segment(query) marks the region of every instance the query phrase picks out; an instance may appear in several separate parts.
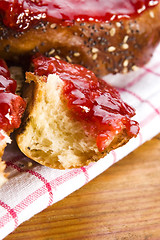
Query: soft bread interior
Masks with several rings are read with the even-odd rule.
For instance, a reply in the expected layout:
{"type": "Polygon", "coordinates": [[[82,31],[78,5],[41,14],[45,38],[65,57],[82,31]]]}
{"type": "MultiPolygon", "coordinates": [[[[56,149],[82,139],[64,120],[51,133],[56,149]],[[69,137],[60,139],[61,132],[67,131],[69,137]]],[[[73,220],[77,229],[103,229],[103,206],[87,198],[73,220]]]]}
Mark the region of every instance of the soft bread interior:
{"type": "Polygon", "coordinates": [[[24,128],[22,133],[18,134],[17,139],[18,144],[21,150],[29,157],[35,160],[44,165],[56,168],[65,168],[78,167],[83,165],[91,161],[99,159],[103,154],[99,152],[94,138],[85,134],[84,130],[81,123],[79,121],[73,120],[70,111],[67,107],[66,102],[65,102],[61,93],[63,85],[63,82],[57,75],[53,74],[48,76],[47,82],[42,81],[36,77],[34,80],[34,87],[32,86],[34,90],[34,104],[30,104],[30,113],[28,117],[24,128]]]}
{"type": "Polygon", "coordinates": [[[107,154],[110,150],[114,149],[126,143],[129,139],[125,130],[125,128],[111,139],[110,142],[106,142],[106,147],[104,152],[99,152],[96,142],[96,138],[87,133],[84,129],[82,122],[74,119],[63,96],[62,91],[64,82],[55,74],[49,75],[47,81],[44,81],[45,77],[38,77],[31,73],[27,73],[27,81],[30,83],[25,92],[24,97],[27,96],[27,102],[28,102],[25,119],[22,121],[23,123],[17,135],[17,142],[19,147],[24,154],[30,158],[42,164],[53,168],[64,169],[83,166],[88,164],[91,162],[96,161],[107,154]]]}

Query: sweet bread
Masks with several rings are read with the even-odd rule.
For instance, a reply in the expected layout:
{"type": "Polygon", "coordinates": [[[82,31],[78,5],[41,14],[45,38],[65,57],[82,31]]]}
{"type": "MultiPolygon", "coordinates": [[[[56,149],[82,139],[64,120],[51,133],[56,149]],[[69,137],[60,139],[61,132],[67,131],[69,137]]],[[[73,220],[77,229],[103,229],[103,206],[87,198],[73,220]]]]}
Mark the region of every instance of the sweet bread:
{"type": "Polygon", "coordinates": [[[19,96],[15,94],[16,88],[16,81],[14,80],[10,77],[10,73],[5,62],[4,61],[0,59],[0,185],[4,182],[5,176],[3,173],[3,171],[5,167],[5,165],[1,160],[4,150],[7,144],[11,142],[10,135],[11,132],[15,129],[19,127],[21,122],[21,118],[25,108],[26,104],[24,100],[19,96]]]}
{"type": "Polygon", "coordinates": [[[25,86],[25,90],[23,96],[27,103],[25,115],[16,137],[19,148],[25,155],[41,164],[51,167],[61,169],[76,167],[80,167],[88,164],[93,161],[96,161],[107,154],[111,150],[123,145],[131,138],[136,136],[139,130],[138,123],[130,119],[135,114],[134,109],[122,101],[118,92],[104,81],[96,77],[94,73],[79,65],[74,65],[55,58],[48,58],[41,56],[33,59],[34,69],[34,73],[28,72],[26,75],[27,86],[25,86]]]}
{"type": "MultiPolygon", "coordinates": [[[[134,110],[121,100],[117,91],[102,80],[96,78],[92,72],[84,68],[85,67],[93,71],[98,77],[110,73],[125,73],[147,63],[160,40],[160,3],[156,0],[114,0],[110,1],[102,0],[95,0],[77,1],[69,0],[63,1],[37,0],[26,0],[20,1],[0,0],[0,56],[7,60],[17,62],[20,66],[24,60],[29,62],[35,53],[45,54],[47,56],[54,56],[54,58],[38,57],[33,60],[34,66],[34,73],[26,73],[28,85],[23,95],[27,101],[27,108],[23,122],[17,136],[17,141],[20,148],[27,156],[47,166],[58,168],[67,168],[83,166],[92,161],[96,161],[112,149],[124,144],[131,138],[137,135],[139,129],[138,124],[130,119],[134,114],[134,110]],[[72,84],[76,87],[75,75],[79,85],[75,89],[74,96],[78,104],[73,104],[73,101],[69,98],[65,91],[69,91],[72,84]],[[93,104],[95,110],[99,106],[95,112],[88,109],[93,104]],[[107,120],[101,115],[104,110],[107,120]],[[101,101],[104,97],[107,106],[101,101]],[[69,63],[75,63],[83,66],[73,65],[69,63]],[[93,112],[100,115],[92,116],[93,112]],[[62,60],[68,60],[68,64],[62,60]],[[110,102],[108,98],[115,100],[110,102]],[[82,99],[86,102],[81,103],[82,99]]],[[[21,117],[25,107],[25,102],[19,97],[15,95],[15,90],[11,93],[17,101],[12,101],[15,125],[8,129],[0,126],[0,132],[3,136],[1,155],[12,131],[19,126],[21,117]]]]}
{"type": "Polygon", "coordinates": [[[82,1],[53,1],[43,0],[38,2],[34,0],[12,1],[0,0],[0,15],[2,15],[2,19],[0,22],[0,55],[2,58],[16,61],[18,59],[22,60],[25,56],[29,57],[37,52],[50,56],[54,56],[70,62],[79,64],[91,70],[97,75],[101,76],[110,73],[115,73],[120,72],[125,73],[147,63],[151,57],[155,48],[160,40],[160,5],[158,0],[126,0],[128,1],[118,0],[107,1],[105,0],[86,0],[85,3],[82,1]]]}

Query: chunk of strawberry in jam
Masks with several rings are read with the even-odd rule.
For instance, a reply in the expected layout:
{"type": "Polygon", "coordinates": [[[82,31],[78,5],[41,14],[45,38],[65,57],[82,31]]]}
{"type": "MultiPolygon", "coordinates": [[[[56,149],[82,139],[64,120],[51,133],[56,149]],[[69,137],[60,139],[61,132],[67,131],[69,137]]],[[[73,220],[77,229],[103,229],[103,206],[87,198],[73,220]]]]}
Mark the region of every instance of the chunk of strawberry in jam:
{"type": "Polygon", "coordinates": [[[87,134],[90,134],[96,138],[97,144],[99,151],[103,151],[111,142],[115,136],[123,130],[126,132],[129,138],[134,137],[139,133],[139,127],[137,122],[130,119],[131,117],[135,115],[135,110],[127,104],[123,102],[117,90],[108,84],[103,80],[97,78],[94,73],[88,70],[81,66],[77,65],[70,64],[58,59],[54,58],[48,58],[40,56],[40,57],[33,59],[34,66],[35,70],[35,74],[42,76],[47,76],[50,74],[57,74],[64,82],[63,93],[62,93],[67,102],[68,106],[72,113],[73,117],[82,122],[82,124],[87,134]]]}
{"type": "Polygon", "coordinates": [[[10,74],[8,68],[6,64],[3,60],[0,60],[0,130],[3,130],[8,133],[14,129],[19,127],[21,122],[21,117],[25,109],[26,105],[25,101],[19,96],[15,95],[16,87],[17,86],[16,81],[10,78],[10,74]]]}
{"type": "Polygon", "coordinates": [[[159,0],[96,0],[84,0],[86,1],[78,0],[22,0],[0,0],[0,11],[3,22],[7,27],[13,28],[19,31],[23,31],[29,27],[35,24],[39,21],[45,21],[54,22],[62,24],[70,24],[74,21],[106,21],[119,20],[123,18],[127,18],[134,17],[138,15],[145,10],[154,6],[158,4],[159,0]]]}

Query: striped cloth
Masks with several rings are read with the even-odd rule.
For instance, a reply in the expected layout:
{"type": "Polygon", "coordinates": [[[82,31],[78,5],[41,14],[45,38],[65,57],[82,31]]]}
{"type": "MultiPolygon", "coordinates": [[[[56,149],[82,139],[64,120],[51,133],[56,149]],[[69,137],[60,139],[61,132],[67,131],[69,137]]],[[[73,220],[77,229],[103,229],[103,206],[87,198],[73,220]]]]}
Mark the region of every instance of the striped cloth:
{"type": "Polygon", "coordinates": [[[119,89],[122,98],[128,103],[136,108],[136,116],[133,118],[138,121],[141,129],[139,135],[124,146],[112,152],[104,158],[95,163],[88,166],[70,170],[56,170],[45,167],[33,162],[22,155],[16,147],[15,143],[8,147],[3,158],[7,161],[7,169],[10,173],[8,182],[0,189],[0,239],[2,239],[15,229],[20,224],[30,218],[35,214],[41,211],[56,202],[62,199],[74,191],[78,189],[101,173],[107,169],[113,164],[125,156],[146,141],[150,139],[160,132],[160,51],[160,44],[156,50],[149,64],[135,72],[130,73],[124,76],[120,74],[114,76],[108,75],[105,79],[119,89]]]}

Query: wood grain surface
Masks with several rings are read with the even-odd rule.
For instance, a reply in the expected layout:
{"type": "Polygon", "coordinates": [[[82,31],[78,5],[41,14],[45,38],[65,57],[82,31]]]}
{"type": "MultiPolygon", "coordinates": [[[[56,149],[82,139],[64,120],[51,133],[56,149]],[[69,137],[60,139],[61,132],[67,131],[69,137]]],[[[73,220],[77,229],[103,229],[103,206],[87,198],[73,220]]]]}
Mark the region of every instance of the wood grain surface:
{"type": "Polygon", "coordinates": [[[85,240],[156,240],[160,240],[160,135],[159,135],[139,148],[86,185],[63,200],[55,204],[21,225],[4,240],[85,240]]]}

